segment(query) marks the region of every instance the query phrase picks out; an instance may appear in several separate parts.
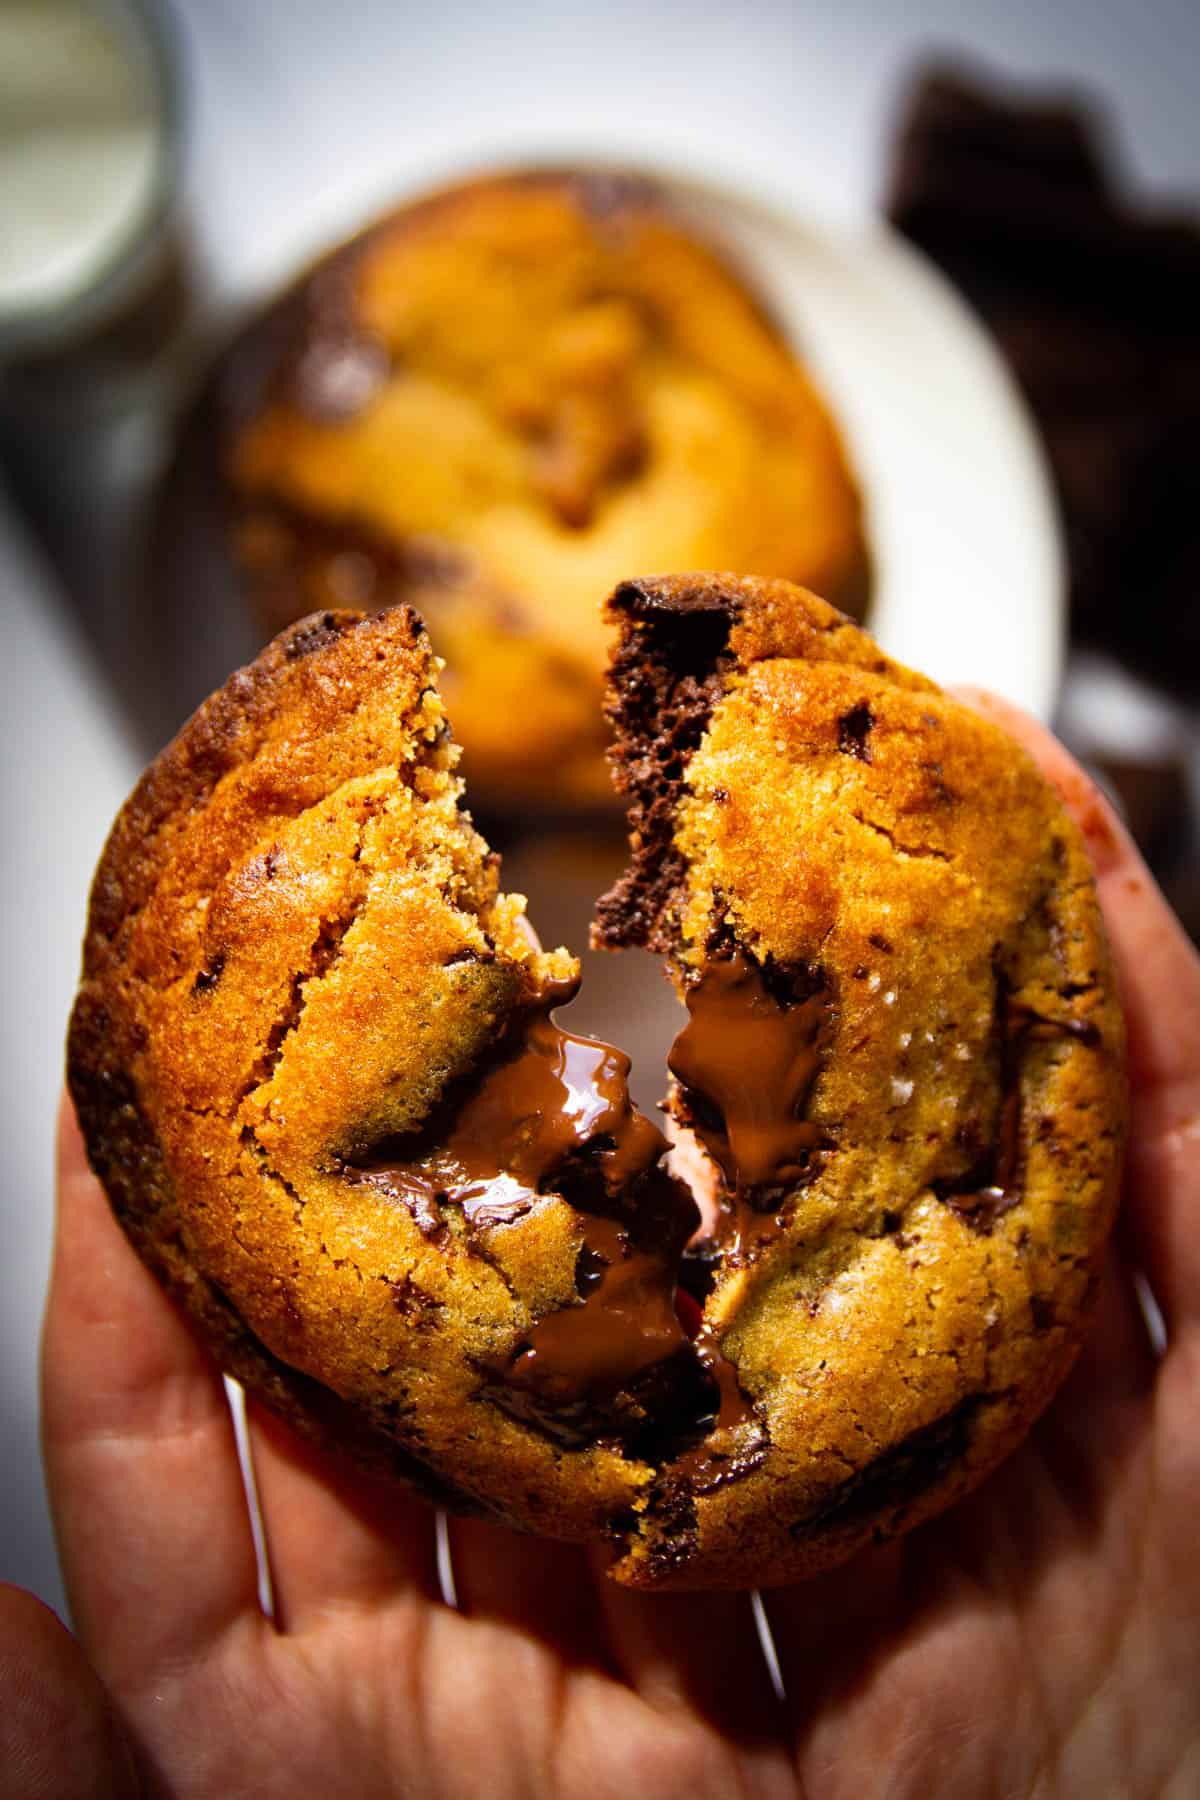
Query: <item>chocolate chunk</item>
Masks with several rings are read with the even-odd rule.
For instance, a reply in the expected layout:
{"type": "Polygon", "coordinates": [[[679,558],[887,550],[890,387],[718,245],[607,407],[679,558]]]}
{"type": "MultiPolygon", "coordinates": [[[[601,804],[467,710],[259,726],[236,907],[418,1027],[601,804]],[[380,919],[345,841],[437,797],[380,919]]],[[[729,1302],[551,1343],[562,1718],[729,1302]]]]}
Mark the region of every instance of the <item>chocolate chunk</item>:
{"type": "Polygon", "coordinates": [[[217,984],[225,967],[226,955],[223,950],[210,955],[204,967],[197,972],[193,983],[192,992],[198,995],[210,992],[217,984]]]}
{"type": "Polygon", "coordinates": [[[910,1502],[939,1482],[964,1455],[969,1445],[974,1421],[985,1396],[970,1396],[945,1415],[915,1432],[856,1472],[830,1495],[818,1510],[791,1527],[794,1537],[834,1526],[851,1526],[879,1512],[910,1502]]]}
{"type": "Polygon", "coordinates": [[[963,1175],[933,1181],[933,1191],[975,1231],[988,1236],[1003,1215],[1021,1201],[1024,1157],[1021,1099],[1021,1067],[1027,1043],[1070,1037],[1092,1048],[1101,1048],[1103,1038],[1094,1023],[1087,1019],[1069,1016],[1055,1018],[1040,1014],[1014,998],[1002,971],[997,970],[992,1053],[996,1061],[1000,1101],[993,1140],[980,1151],[978,1126],[959,1127],[958,1142],[974,1159],[963,1175]]]}
{"type": "Polygon", "coordinates": [[[635,1247],[630,1235],[616,1220],[583,1215],[584,1247],[590,1252],[589,1267],[599,1267],[599,1278],[579,1297],[578,1304],[547,1313],[532,1326],[527,1341],[507,1370],[507,1379],[512,1385],[529,1386],[550,1400],[560,1395],[567,1403],[584,1394],[618,1392],[644,1370],[675,1355],[688,1342],[674,1306],[674,1258],[635,1247]]]}
{"type": "Polygon", "coordinates": [[[868,705],[864,702],[840,717],[838,721],[838,746],[840,751],[868,763],[872,760],[868,740],[875,721],[868,705]]]}
{"type": "Polygon", "coordinates": [[[432,1328],[433,1319],[445,1311],[444,1305],[434,1299],[408,1274],[399,1281],[390,1283],[393,1304],[401,1315],[414,1320],[417,1330],[428,1330],[432,1328]]]}

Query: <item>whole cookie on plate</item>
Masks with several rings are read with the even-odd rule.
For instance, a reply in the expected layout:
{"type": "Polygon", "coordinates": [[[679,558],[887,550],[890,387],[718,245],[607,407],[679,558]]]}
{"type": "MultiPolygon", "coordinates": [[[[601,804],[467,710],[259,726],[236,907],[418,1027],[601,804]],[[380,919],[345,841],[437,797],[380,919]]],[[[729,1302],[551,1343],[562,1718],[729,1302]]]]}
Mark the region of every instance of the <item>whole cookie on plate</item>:
{"type": "Polygon", "coordinates": [[[665,950],[691,1015],[670,1054],[675,1122],[701,1146],[717,1195],[701,1242],[694,1200],[666,1165],[666,1141],[630,1104],[621,1052],[568,1032],[550,1015],[574,992],[578,967],[567,951],[540,952],[465,811],[429,642],[412,613],[324,614],[292,628],[200,710],[147,774],[116,823],[97,874],[69,1050],[69,1077],[93,1162],[128,1233],[225,1367],[312,1438],[384,1469],[438,1501],[557,1538],[610,1543],[616,1580],[650,1588],[788,1581],[926,1516],[977,1481],[1018,1439],[1070,1366],[1115,1197],[1122,1126],[1121,1026],[1092,884],[1078,835],[1032,764],[995,729],[889,661],[841,615],[789,584],[695,577],[625,584],[614,597],[613,716],[637,844],[631,875],[600,907],[599,936],[665,950]]]}
{"type": "Polygon", "coordinates": [[[991,724],[884,656],[868,636],[823,602],[787,583],[694,576],[625,583],[609,603],[623,634],[610,686],[619,780],[631,798],[633,865],[599,909],[597,935],[607,946],[642,945],[665,953],[691,1018],[671,1051],[673,1117],[703,1145],[717,1176],[719,1205],[704,1256],[706,1328],[734,1367],[755,1422],[733,1410],[679,1477],[666,1468],[618,1575],[633,1584],[745,1583],[799,1576],[919,1521],[967,1490],[1011,1449],[1057,1388],[1077,1350],[1117,1196],[1124,1126],[1123,1027],[1090,867],[1079,831],[1027,755],[991,724]]]}
{"type": "MultiPolygon", "coordinates": [[[[445,691],[475,797],[500,810],[612,806],[601,708],[608,641],[598,600],[628,569],[727,566],[806,581],[849,607],[866,587],[859,498],[837,427],[810,371],[755,292],[754,274],[710,240],[710,222],[650,181],[607,173],[538,170],[478,178],[400,207],[321,260],[233,342],[216,367],[183,459],[220,460],[224,559],[235,559],[252,604],[270,632],[316,607],[411,602],[424,616],[447,663],[445,691]]],[[[185,572],[196,507],[177,515],[178,566],[185,572]]]]}

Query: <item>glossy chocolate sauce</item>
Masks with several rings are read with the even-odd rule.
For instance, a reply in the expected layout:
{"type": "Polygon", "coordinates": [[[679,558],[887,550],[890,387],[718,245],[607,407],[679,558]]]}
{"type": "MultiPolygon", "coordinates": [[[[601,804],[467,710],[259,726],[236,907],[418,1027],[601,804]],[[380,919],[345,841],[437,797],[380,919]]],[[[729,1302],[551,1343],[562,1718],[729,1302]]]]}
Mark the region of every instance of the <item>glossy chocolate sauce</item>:
{"type": "Polygon", "coordinates": [[[459,1109],[443,1139],[427,1153],[408,1160],[381,1160],[352,1175],[401,1199],[429,1236],[445,1230],[445,1208],[460,1208],[470,1236],[508,1225],[530,1212],[545,1195],[564,1191],[578,1210],[583,1237],[577,1274],[578,1302],[538,1319],[505,1373],[507,1380],[568,1404],[587,1394],[610,1392],[686,1348],[688,1340],[674,1306],[677,1263],[698,1219],[691,1199],[658,1166],[669,1146],[657,1128],[634,1108],[628,1093],[629,1058],[610,1045],[566,1032],[552,1021],[550,1012],[573,997],[577,983],[553,986],[511,1037],[511,1042],[459,1109]]]}
{"type": "MultiPolygon", "coordinates": [[[[824,1142],[820,1128],[801,1116],[819,1066],[819,1040],[830,1002],[824,987],[804,998],[781,997],[771,991],[763,970],[739,948],[729,956],[712,959],[686,993],[689,1022],[674,1043],[667,1062],[682,1087],[688,1119],[726,1178],[722,1204],[729,1218],[717,1241],[733,1263],[757,1242],[774,1235],[778,1223],[752,1203],[754,1189],[772,1190],[805,1177],[811,1156],[824,1142]]],[[[692,1349],[710,1381],[715,1404],[706,1435],[671,1462],[670,1483],[701,1493],[711,1492],[757,1468],[767,1451],[767,1434],[712,1329],[692,1303],[696,1326],[692,1349]]]]}
{"type": "Polygon", "coordinates": [[[652,1122],[636,1111],[628,1095],[629,1058],[610,1045],[563,1031],[550,1019],[550,1012],[574,997],[578,983],[552,984],[538,1009],[528,1014],[512,1041],[463,1104],[438,1147],[411,1161],[382,1161],[361,1172],[363,1177],[408,1197],[409,1193],[460,1207],[469,1225],[477,1229],[510,1223],[531,1210],[546,1189],[547,1179],[572,1151],[589,1149],[609,1191],[616,1193],[639,1174],[655,1166],[667,1149],[666,1140],[652,1122]]]}
{"type": "Polygon", "coordinates": [[[733,1239],[728,1248],[736,1254],[773,1228],[754,1201],[754,1192],[805,1179],[814,1153],[825,1143],[820,1128],[802,1115],[820,1062],[820,1036],[829,1011],[830,998],[823,986],[806,998],[791,1000],[772,992],[761,967],[739,949],[726,958],[710,961],[685,994],[690,1020],[673,1045],[667,1063],[683,1089],[689,1122],[726,1177],[725,1209],[732,1214],[733,1239]]]}
{"type": "Polygon", "coordinates": [[[715,1403],[711,1417],[705,1420],[705,1436],[672,1461],[671,1483],[702,1493],[714,1491],[751,1472],[764,1459],[769,1441],[765,1427],[739,1383],[735,1367],[724,1354],[712,1328],[705,1321],[693,1341],[693,1351],[710,1384],[715,1403]]]}
{"type": "MultiPolygon", "coordinates": [[[[629,1101],[629,1058],[612,1046],[563,1031],[549,1014],[574,996],[575,984],[560,984],[518,1023],[432,1148],[407,1156],[387,1155],[346,1175],[399,1198],[430,1237],[444,1235],[450,1208],[460,1212],[468,1235],[486,1255],[489,1235],[530,1213],[547,1194],[562,1194],[576,1210],[583,1238],[576,1269],[577,1301],[538,1318],[506,1366],[490,1370],[496,1403],[569,1448],[616,1436],[654,1445],[645,1453],[669,1458],[671,1484],[706,1493],[751,1471],[765,1455],[767,1434],[695,1300],[675,1292],[680,1263],[699,1216],[689,1196],[661,1167],[667,1140],[629,1101]]],[[[690,996],[692,1019],[672,1051],[672,1066],[729,1124],[729,1137],[714,1129],[705,1138],[736,1189],[752,1181],[784,1181],[820,1139],[815,1127],[797,1118],[815,1073],[823,996],[791,1003],[771,997],[755,964],[742,955],[710,965],[690,996]]]]}
{"type": "Polygon", "coordinates": [[[508,1375],[515,1383],[533,1385],[550,1397],[560,1393],[565,1400],[591,1391],[617,1390],[646,1369],[678,1353],[688,1341],[674,1304],[674,1260],[632,1248],[628,1233],[617,1220],[584,1214],[582,1218],[587,1271],[579,1304],[543,1315],[528,1334],[527,1345],[514,1359],[508,1375]]]}

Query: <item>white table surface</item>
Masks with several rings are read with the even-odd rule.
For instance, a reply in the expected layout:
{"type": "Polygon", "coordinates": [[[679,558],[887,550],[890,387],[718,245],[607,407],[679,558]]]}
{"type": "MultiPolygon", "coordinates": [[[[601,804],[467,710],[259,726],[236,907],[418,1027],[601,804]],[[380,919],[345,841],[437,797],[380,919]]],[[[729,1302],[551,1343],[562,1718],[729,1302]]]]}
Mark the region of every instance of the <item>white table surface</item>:
{"type": "MultiPolygon", "coordinates": [[[[1200,133],[1192,95],[1200,51],[1200,10],[1193,1],[1058,0],[1052,5],[841,0],[833,6],[783,0],[685,6],[622,0],[587,6],[544,0],[513,6],[451,0],[418,9],[381,0],[195,0],[177,5],[192,90],[188,192],[194,231],[216,303],[244,297],[403,187],[501,154],[601,152],[655,158],[741,181],[825,218],[850,223],[866,218],[877,196],[890,111],[907,68],[930,47],[972,52],[1003,73],[1088,83],[1114,100],[1128,162],[1143,188],[1164,196],[1200,188],[1200,133]]],[[[0,1434],[6,1465],[0,1488],[0,1577],[21,1581],[56,1603],[61,1596],[36,1460],[36,1344],[50,1235],[52,1122],[88,879],[111,817],[135,773],[132,746],[60,616],[52,586],[0,495],[0,717],[3,721],[0,804],[5,1005],[0,1020],[0,1138],[6,1149],[0,1196],[0,1434]]]]}

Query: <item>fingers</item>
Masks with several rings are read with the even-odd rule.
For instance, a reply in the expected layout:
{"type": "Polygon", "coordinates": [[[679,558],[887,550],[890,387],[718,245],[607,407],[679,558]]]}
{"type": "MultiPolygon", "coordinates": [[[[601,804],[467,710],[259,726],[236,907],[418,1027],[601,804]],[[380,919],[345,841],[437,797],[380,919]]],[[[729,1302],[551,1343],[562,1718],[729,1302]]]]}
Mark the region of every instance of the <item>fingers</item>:
{"type": "Polygon", "coordinates": [[[586,1553],[577,1546],[533,1539],[475,1520],[449,1520],[449,1541],[458,1607],[466,1616],[498,1619],[539,1638],[572,1662],[613,1669],[596,1583],[586,1553]]]}
{"type": "Polygon", "coordinates": [[[622,1672],[639,1693],[659,1710],[694,1709],[724,1733],[746,1746],[776,1747],[780,1740],[782,1716],[763,1653],[748,1593],[642,1594],[625,1589],[600,1576],[599,1592],[613,1654],[622,1672]]]}
{"type": "Polygon", "coordinates": [[[1127,1205],[1134,1248],[1172,1333],[1200,1319],[1200,958],[1162,896],[1127,832],[1094,784],[1050,734],[1008,704],[973,691],[964,697],[1022,743],[1057,789],[1083,831],[1093,861],[1100,900],[1116,962],[1129,1033],[1129,1060],[1133,1105],[1127,1163],[1127,1205]]]}
{"type": "Polygon", "coordinates": [[[1120,1247],[1121,1227],[1108,1247],[1100,1271],[1094,1306],[1080,1353],[1063,1389],[1069,1400],[1062,1403],[1063,1427],[1082,1438],[1090,1433],[1099,1452],[1108,1453],[1117,1435],[1112,1428],[1117,1413],[1128,1404],[1137,1408],[1153,1387],[1159,1360],[1138,1295],[1130,1266],[1120,1247]]]}
{"type": "Polygon", "coordinates": [[[65,1106],[60,1117],[57,1233],[43,1340],[43,1432],[48,1484],[66,1585],[79,1636],[101,1674],[111,1683],[135,1682],[158,1667],[196,1656],[236,1619],[257,1615],[255,1559],[232,1428],[221,1380],[162,1291],[127,1244],[86,1161],[74,1114],[65,1106]]]}
{"type": "Polygon", "coordinates": [[[585,1662],[623,1677],[646,1701],[660,1711],[700,1712],[709,1722],[744,1745],[774,1751],[780,1743],[781,1714],[761,1648],[750,1598],[745,1594],[643,1595],[619,1587],[602,1572],[606,1559],[571,1546],[530,1539],[475,1521],[453,1520],[450,1526],[451,1552],[460,1607],[468,1616],[497,1619],[538,1637],[574,1663],[585,1662]]]}
{"type": "Polygon", "coordinates": [[[402,1595],[432,1601],[437,1595],[434,1513],[430,1507],[387,1480],[358,1473],[334,1459],[322,1457],[271,1414],[251,1403],[248,1407],[251,1448],[270,1571],[277,1629],[299,1634],[335,1611],[371,1610],[402,1595]]]}
{"type": "Polygon", "coordinates": [[[19,1588],[0,1586],[0,1770],[8,1800],[131,1800],[142,1792],[130,1746],[122,1731],[107,1693],[78,1644],[49,1608],[19,1588]]]}
{"type": "Polygon", "coordinates": [[[862,1670],[870,1668],[874,1651],[885,1636],[902,1634],[907,1614],[902,1580],[904,1544],[896,1542],[862,1552],[849,1564],[792,1586],[763,1591],[763,1605],[774,1641],[786,1697],[787,1712],[794,1736],[802,1738],[806,1721],[819,1715],[829,1695],[845,1677],[847,1669],[862,1670]]]}

